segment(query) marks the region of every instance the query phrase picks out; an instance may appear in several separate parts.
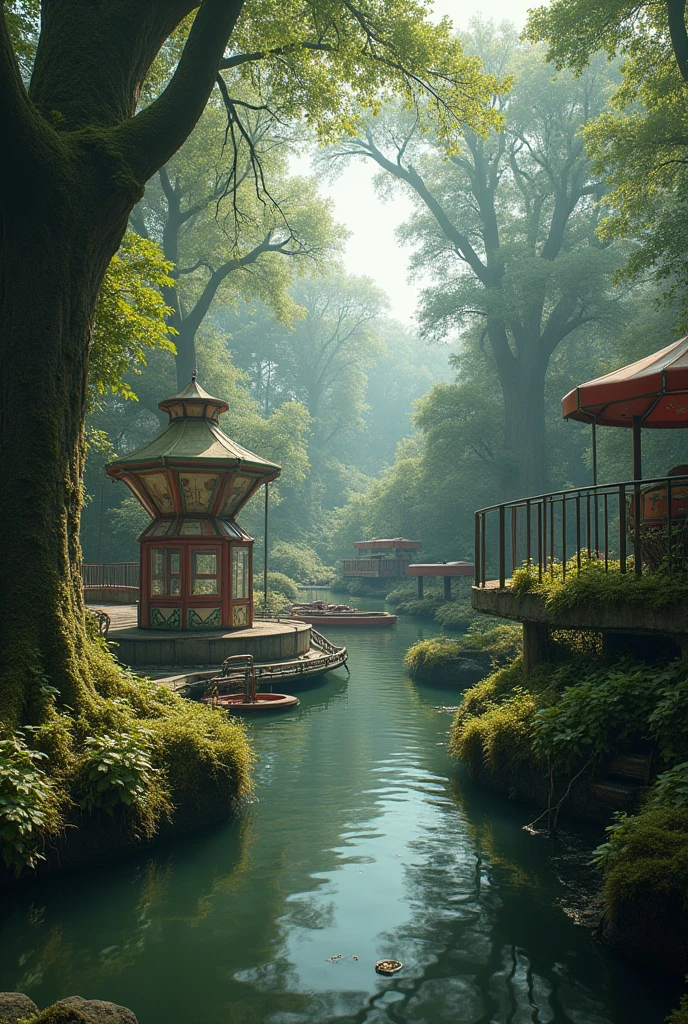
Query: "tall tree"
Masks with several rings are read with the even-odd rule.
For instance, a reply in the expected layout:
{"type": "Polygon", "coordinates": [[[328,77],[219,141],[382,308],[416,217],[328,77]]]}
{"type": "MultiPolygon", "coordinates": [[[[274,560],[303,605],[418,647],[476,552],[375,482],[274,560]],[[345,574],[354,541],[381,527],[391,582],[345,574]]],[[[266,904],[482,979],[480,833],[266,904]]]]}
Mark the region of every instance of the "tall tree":
{"type": "Polygon", "coordinates": [[[685,22],[685,3],[672,0],[657,4],[589,4],[583,0],[554,0],[550,8],[532,11],[529,29],[532,39],[546,39],[552,59],[578,70],[587,66],[596,48],[602,45],[610,55],[623,54],[622,81],[607,110],[584,126],[584,140],[598,172],[606,177],[609,188],[599,234],[605,240],[623,237],[631,240],[625,276],[640,280],[652,274],[664,290],[664,296],[680,299],[683,327],[688,326],[688,169],[688,126],[686,118],[686,84],[688,80],[688,39],[685,22]]]}
{"type": "Polygon", "coordinates": [[[180,390],[187,384],[197,363],[196,334],[217,299],[226,302],[239,296],[262,298],[282,320],[292,318],[296,309],[286,290],[300,269],[326,266],[337,247],[337,237],[326,202],[318,195],[314,180],[288,176],[287,169],[289,146],[274,135],[272,116],[258,111],[247,126],[250,144],[242,140],[236,155],[242,160],[241,183],[232,185],[235,158],[226,146],[226,119],[217,105],[211,104],[184,147],[161,169],[132,215],[132,224],[141,235],[159,240],[166,258],[173,264],[171,284],[162,293],[171,310],[169,322],[176,351],[177,384],[180,390]],[[251,156],[260,160],[262,175],[269,176],[271,203],[260,200],[251,173],[251,156]],[[229,188],[234,188],[234,201],[229,210],[222,202],[229,188]]]}
{"type": "Polygon", "coordinates": [[[372,104],[389,90],[400,90],[412,102],[428,91],[442,108],[447,132],[459,123],[486,124],[481,100],[491,85],[453,39],[447,23],[428,24],[423,4],[397,0],[368,0],[362,7],[349,0],[111,0],[42,0],[34,61],[17,14],[35,12],[35,3],[3,5],[0,17],[0,131],[12,143],[0,162],[0,378],[4,383],[0,420],[0,528],[4,538],[0,595],[0,664],[3,719],[11,724],[42,714],[39,682],[47,672],[67,706],[86,709],[94,703],[92,649],[87,640],[81,593],[79,535],[89,348],[98,292],[146,182],[165,165],[193,131],[216,85],[227,109],[229,142],[242,133],[241,80],[257,84],[264,102],[286,119],[306,116],[326,136],[350,122],[356,103],[372,104]],[[149,103],[143,85],[160,51],[174,69],[165,85],[149,103]]]}
{"type": "Polygon", "coordinates": [[[600,59],[580,77],[555,73],[536,49],[519,43],[514,29],[477,23],[467,41],[497,77],[513,74],[513,89],[507,97],[494,96],[492,101],[505,118],[503,130],[485,136],[469,131],[458,145],[449,149],[419,129],[417,118],[398,108],[384,116],[370,119],[365,134],[334,149],[335,160],[359,156],[372,160],[415,198],[416,214],[401,232],[401,239],[416,247],[412,265],[435,282],[424,291],[419,320],[427,334],[443,335],[477,317],[484,325],[483,335],[495,364],[503,397],[505,452],[502,494],[525,494],[545,490],[548,480],[545,420],[545,380],[552,355],[563,341],[584,326],[611,314],[608,287],[618,259],[596,236],[603,182],[593,171],[580,135],[582,126],[605,107],[612,74],[600,59]]]}

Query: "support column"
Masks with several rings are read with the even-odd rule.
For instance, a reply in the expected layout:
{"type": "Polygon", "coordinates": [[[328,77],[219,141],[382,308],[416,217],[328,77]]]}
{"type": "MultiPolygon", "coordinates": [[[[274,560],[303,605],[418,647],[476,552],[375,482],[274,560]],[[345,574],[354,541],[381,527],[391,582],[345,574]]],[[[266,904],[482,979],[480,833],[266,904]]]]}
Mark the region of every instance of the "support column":
{"type": "Polygon", "coordinates": [[[417,576],[417,589],[418,599],[423,599],[424,593],[424,578],[421,576],[417,576]]]}
{"type": "Polygon", "coordinates": [[[443,577],[444,583],[444,601],[451,601],[451,577],[447,576],[443,577]]]}
{"type": "Polygon", "coordinates": [[[546,624],[530,621],[523,621],[523,662],[525,671],[529,672],[545,660],[547,639],[549,635],[549,629],[546,624]]]}

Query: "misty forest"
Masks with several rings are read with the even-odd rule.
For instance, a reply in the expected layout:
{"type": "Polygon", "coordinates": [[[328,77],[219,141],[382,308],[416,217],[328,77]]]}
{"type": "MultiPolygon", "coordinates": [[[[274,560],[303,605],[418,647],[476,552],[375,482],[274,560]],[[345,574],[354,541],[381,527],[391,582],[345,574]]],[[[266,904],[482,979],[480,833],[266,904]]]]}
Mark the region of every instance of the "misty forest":
{"type": "Polygon", "coordinates": [[[285,1024],[289,1022],[360,1024],[686,1024],[688,1020],[688,345],[688,18],[685,1],[554,0],[514,18],[504,5],[366,0],[3,0],[0,24],[0,494],[0,991],[0,1024],[285,1024]]]}

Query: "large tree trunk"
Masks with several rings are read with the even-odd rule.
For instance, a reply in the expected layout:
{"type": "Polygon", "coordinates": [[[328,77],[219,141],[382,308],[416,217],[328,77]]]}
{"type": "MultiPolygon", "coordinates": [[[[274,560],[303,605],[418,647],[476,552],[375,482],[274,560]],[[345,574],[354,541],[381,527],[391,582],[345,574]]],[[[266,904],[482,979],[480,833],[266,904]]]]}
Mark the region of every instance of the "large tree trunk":
{"type": "Polygon", "coordinates": [[[0,554],[0,719],[4,727],[40,720],[46,681],[59,688],[61,703],[80,713],[95,699],[91,648],[86,637],[80,575],[79,518],[81,505],[89,343],[97,295],[106,270],[121,241],[131,209],[141,197],[143,184],[185,141],[203,111],[243,0],[202,0],[176,72],[158,100],[134,117],[141,81],[167,36],[197,4],[192,0],[123,0],[115,4],[44,0],[38,53],[28,94],[21,79],[0,8],[0,126],[11,144],[0,163],[0,524],[3,542],[0,554]]]}
{"type": "Polygon", "coordinates": [[[197,368],[196,337],[196,331],[185,325],[182,320],[178,325],[178,334],[172,338],[177,350],[175,362],[176,368],[177,385],[180,392],[189,384],[193,373],[197,368]]]}
{"type": "Polygon", "coordinates": [[[545,421],[545,387],[546,363],[541,360],[528,361],[521,359],[514,363],[513,372],[502,380],[504,402],[506,463],[504,474],[505,497],[511,499],[544,493],[548,486],[548,476],[545,421]]]}
{"type": "Polygon", "coordinates": [[[0,531],[3,538],[0,595],[0,715],[7,724],[40,719],[42,677],[59,689],[61,702],[77,710],[92,698],[82,596],[78,532],[82,493],[88,352],[96,299],[103,276],[125,230],[128,210],[122,201],[101,199],[99,212],[86,201],[93,192],[93,174],[82,173],[80,189],[57,191],[48,180],[29,217],[23,207],[3,208],[0,223],[0,378],[3,382],[2,413],[0,419],[0,531]]]}

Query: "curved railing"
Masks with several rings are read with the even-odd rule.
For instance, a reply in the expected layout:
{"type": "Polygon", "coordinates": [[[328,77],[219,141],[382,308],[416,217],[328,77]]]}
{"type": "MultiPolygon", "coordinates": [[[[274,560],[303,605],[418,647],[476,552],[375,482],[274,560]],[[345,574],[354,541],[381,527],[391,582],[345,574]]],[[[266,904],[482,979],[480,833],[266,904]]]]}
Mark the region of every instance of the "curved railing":
{"type": "Polygon", "coordinates": [[[124,562],[122,563],[82,563],[82,579],[84,587],[140,587],[140,562],[124,562]]]}
{"type": "Polygon", "coordinates": [[[540,578],[560,563],[564,577],[571,560],[575,560],[574,571],[581,568],[584,560],[597,559],[608,569],[611,561],[618,561],[620,572],[625,573],[630,565],[637,576],[645,569],[663,567],[669,574],[686,561],[688,520],[688,475],[672,476],[574,488],[498,504],[478,510],[475,514],[475,585],[482,588],[492,579],[504,588],[508,575],[525,563],[536,568],[540,578]]]}

